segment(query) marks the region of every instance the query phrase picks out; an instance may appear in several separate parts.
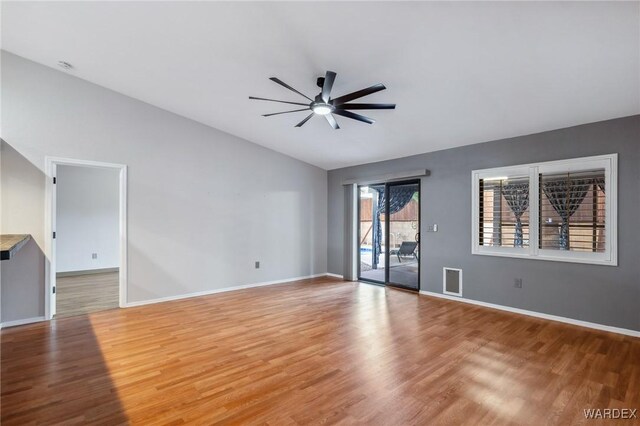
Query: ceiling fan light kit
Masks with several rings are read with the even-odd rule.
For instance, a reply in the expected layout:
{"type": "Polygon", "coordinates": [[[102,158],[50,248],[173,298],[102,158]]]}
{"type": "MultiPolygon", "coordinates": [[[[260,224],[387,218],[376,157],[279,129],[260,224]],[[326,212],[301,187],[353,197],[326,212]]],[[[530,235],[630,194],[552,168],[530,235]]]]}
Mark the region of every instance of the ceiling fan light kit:
{"type": "Polygon", "coordinates": [[[323,103],[315,102],[311,105],[311,110],[312,108],[313,112],[319,115],[326,115],[332,112],[333,112],[334,108],[333,106],[323,103]]]}
{"type": "Polygon", "coordinates": [[[372,124],[376,121],[365,116],[351,112],[350,110],[368,110],[395,109],[395,104],[391,104],[347,103],[353,100],[361,98],[377,92],[386,89],[384,85],[380,83],[358,91],[335,98],[330,97],[331,91],[336,77],[336,73],[331,71],[327,71],[324,77],[317,78],[317,84],[321,91],[314,100],[275,77],[271,77],[270,80],[307,99],[310,103],[293,102],[287,101],[264,98],[250,96],[249,99],[275,102],[303,106],[307,108],[279,112],[262,115],[266,117],[277,115],[305,111],[312,111],[309,115],[294,127],[300,127],[315,115],[324,116],[333,129],[338,129],[340,128],[333,114],[338,115],[366,123],[372,124]]]}

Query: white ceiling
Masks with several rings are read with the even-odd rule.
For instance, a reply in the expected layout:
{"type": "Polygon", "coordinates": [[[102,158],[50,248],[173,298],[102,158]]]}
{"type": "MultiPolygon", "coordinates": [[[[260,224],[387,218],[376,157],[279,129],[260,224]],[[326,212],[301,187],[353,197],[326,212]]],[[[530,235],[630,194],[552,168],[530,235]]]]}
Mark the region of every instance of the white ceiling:
{"type": "Polygon", "coordinates": [[[114,90],[327,169],[370,162],[640,113],[640,2],[498,2],[484,3],[354,2],[292,3],[162,2],[2,2],[2,46],[5,50],[57,69],[56,63],[61,59],[74,65],[73,75],[114,90]],[[307,114],[301,112],[265,118],[260,114],[290,109],[286,105],[247,100],[249,95],[296,101],[305,100],[268,80],[274,75],[306,94],[316,95],[315,79],[329,69],[338,73],[333,97],[380,82],[389,88],[359,101],[397,102],[397,110],[367,113],[378,121],[372,126],[336,116],[342,128],[334,131],[322,117],[315,117],[302,128],[292,127],[307,114]]]}

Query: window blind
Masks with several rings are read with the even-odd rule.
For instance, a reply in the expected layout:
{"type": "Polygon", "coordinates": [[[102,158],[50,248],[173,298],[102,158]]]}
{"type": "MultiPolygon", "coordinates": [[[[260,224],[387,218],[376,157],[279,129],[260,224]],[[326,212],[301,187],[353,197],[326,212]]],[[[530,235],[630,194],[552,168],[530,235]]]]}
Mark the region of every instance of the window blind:
{"type": "Polygon", "coordinates": [[[551,174],[539,174],[539,248],[545,249],[603,253],[606,249],[606,233],[605,222],[606,214],[605,173],[604,169],[582,171],[551,174]]]}
{"type": "Polygon", "coordinates": [[[498,247],[529,247],[529,176],[516,176],[493,179],[480,179],[480,188],[479,195],[480,203],[479,226],[479,244],[483,246],[498,247]]]}

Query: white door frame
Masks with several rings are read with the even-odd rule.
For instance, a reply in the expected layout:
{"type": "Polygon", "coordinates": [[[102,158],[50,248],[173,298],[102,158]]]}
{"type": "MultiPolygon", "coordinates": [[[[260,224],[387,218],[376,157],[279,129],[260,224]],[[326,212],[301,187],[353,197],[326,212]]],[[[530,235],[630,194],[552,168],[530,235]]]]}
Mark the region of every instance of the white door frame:
{"type": "Polygon", "coordinates": [[[56,169],[58,165],[76,166],[114,169],[119,170],[119,228],[120,254],[119,277],[119,307],[125,307],[127,303],[127,165],[54,157],[45,157],[45,172],[47,179],[45,194],[45,251],[50,261],[46,263],[45,278],[45,319],[51,320],[56,312],[56,297],[52,290],[56,284],[56,246],[53,234],[56,229],[56,186],[53,182],[56,175],[56,169]]]}

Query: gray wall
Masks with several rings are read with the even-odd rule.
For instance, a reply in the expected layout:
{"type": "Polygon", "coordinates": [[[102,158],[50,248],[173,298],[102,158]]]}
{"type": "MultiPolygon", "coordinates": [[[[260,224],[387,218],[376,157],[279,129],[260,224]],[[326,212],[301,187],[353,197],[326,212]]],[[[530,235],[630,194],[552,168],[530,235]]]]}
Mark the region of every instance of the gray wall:
{"type": "Polygon", "coordinates": [[[0,262],[0,317],[2,322],[21,319],[42,317],[44,313],[44,297],[43,286],[45,275],[44,235],[43,220],[45,180],[44,173],[28,161],[4,141],[0,141],[0,189],[1,193],[0,226],[0,233],[31,234],[33,238],[11,259],[0,262]]]}
{"type": "Polygon", "coordinates": [[[640,225],[638,221],[640,208],[640,116],[635,116],[509,139],[490,142],[365,165],[329,171],[328,220],[331,225],[328,231],[328,270],[332,273],[343,274],[344,208],[344,190],[341,184],[343,180],[418,169],[429,169],[432,175],[422,178],[422,203],[421,290],[442,293],[442,270],[444,266],[460,268],[464,270],[464,297],[476,300],[640,331],[640,225]],[[471,255],[471,170],[603,154],[619,153],[619,189],[618,206],[619,224],[618,267],[590,265],[522,259],[477,256],[471,255]],[[439,233],[426,233],[426,224],[439,224],[439,233]],[[523,278],[523,289],[513,288],[514,277],[523,278]]]}
{"type": "MultiPolygon", "coordinates": [[[[45,155],[126,164],[128,168],[128,219],[129,303],[247,284],[303,276],[326,272],[327,203],[327,171],[225,133],[3,51],[2,56],[2,138],[41,174],[45,155]],[[261,269],[254,269],[255,260],[261,260],[261,269]]],[[[44,223],[43,188],[18,207],[2,202],[3,215],[26,215],[19,230],[37,235],[36,242],[42,248],[44,223]]],[[[29,296],[8,295],[3,287],[12,285],[3,281],[2,299],[9,298],[19,307],[3,316],[2,321],[26,318],[42,311],[42,300],[37,298],[44,285],[41,281],[30,283],[29,296]]],[[[13,232],[17,227],[5,226],[2,232],[13,232]]]]}

